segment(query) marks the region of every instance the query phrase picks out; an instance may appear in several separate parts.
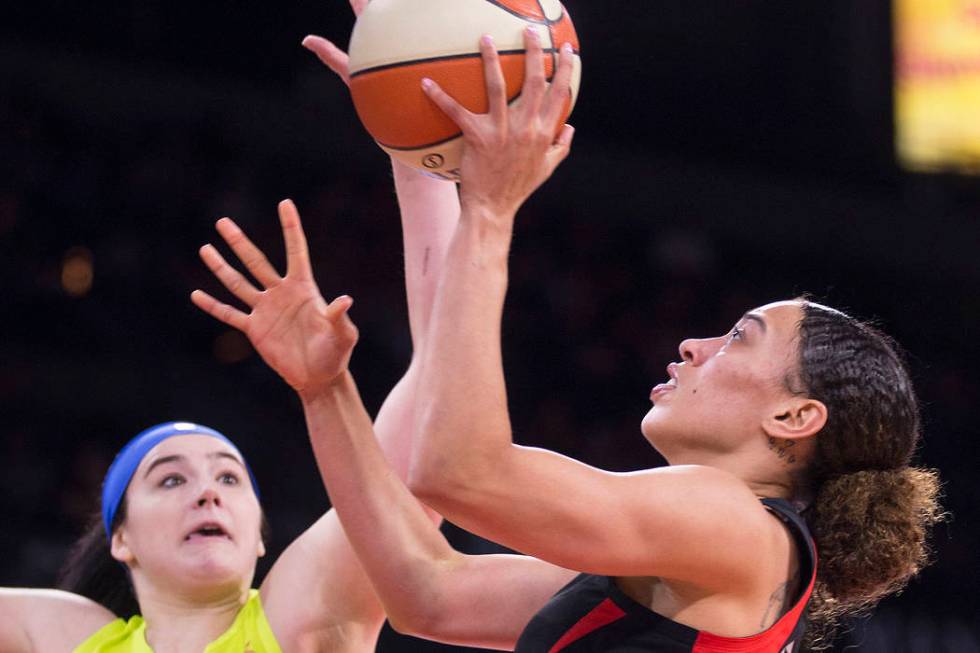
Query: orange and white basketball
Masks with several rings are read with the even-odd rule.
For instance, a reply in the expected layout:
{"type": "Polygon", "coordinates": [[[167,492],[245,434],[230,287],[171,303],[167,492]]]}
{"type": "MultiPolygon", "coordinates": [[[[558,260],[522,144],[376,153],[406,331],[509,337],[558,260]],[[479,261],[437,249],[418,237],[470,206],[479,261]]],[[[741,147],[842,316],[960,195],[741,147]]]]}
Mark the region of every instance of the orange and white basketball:
{"type": "Polygon", "coordinates": [[[578,37],[567,11],[559,0],[371,0],[356,22],[349,46],[352,97],[359,117],[370,134],[385,151],[405,163],[447,179],[458,180],[462,140],[459,128],[421,91],[421,80],[428,76],[470,111],[482,113],[488,110],[479,44],[482,34],[491,34],[498,50],[506,82],[508,101],[518,98],[524,81],[524,31],[528,24],[537,27],[545,53],[546,75],[550,81],[554,73],[561,44],[572,43],[575,66],[571,84],[572,96],[562,120],[556,127],[556,135],[571,112],[578,94],[581,72],[578,37]]]}

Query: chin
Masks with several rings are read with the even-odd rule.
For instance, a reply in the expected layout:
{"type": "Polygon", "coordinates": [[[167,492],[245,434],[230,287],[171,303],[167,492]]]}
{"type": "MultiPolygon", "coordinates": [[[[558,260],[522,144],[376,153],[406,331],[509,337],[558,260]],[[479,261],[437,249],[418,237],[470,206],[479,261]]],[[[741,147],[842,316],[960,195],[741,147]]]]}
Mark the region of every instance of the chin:
{"type": "Polygon", "coordinates": [[[191,585],[217,585],[224,586],[238,583],[249,571],[254,572],[255,561],[249,561],[249,570],[244,569],[246,562],[226,553],[221,555],[216,552],[200,552],[200,553],[185,559],[182,565],[182,575],[191,585]]]}
{"type": "Polygon", "coordinates": [[[670,420],[670,414],[662,408],[653,406],[644,417],[641,423],[641,431],[644,437],[655,450],[671,464],[671,453],[676,453],[678,446],[685,442],[685,431],[679,427],[675,420],[670,420]]]}

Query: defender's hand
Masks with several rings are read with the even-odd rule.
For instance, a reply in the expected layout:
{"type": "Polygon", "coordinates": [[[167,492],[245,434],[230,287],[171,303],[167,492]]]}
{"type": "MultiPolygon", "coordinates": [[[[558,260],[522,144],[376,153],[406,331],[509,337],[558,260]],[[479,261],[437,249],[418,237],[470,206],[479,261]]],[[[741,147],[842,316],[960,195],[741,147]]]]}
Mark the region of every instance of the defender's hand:
{"type": "Polygon", "coordinates": [[[281,277],[262,253],[230,218],[223,218],[215,224],[218,232],[263,289],[257,288],[239,272],[229,265],[212,245],[206,245],[199,250],[202,260],[229,291],[249,307],[248,313],[221,302],[202,290],[195,290],[191,296],[193,303],[216,319],[245,333],[262,358],[291,386],[300,393],[313,392],[331,383],[345,371],[359,333],[347,314],[353,300],[347,296],[339,297],[329,304],[325,302],[313,277],[305,235],[295,206],[289,199],[279,203],[279,215],[287,252],[287,273],[281,277]]]}

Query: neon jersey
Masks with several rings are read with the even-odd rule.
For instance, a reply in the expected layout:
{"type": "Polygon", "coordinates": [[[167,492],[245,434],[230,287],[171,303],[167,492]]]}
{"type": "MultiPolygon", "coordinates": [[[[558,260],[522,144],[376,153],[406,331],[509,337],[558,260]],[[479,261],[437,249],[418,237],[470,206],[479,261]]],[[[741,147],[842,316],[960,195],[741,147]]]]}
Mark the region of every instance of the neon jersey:
{"type": "Polygon", "coordinates": [[[787,501],[763,498],[762,503],[788,526],[800,551],[800,575],[809,581],[791,608],[770,628],[753,636],[741,638],[722,637],[678,623],[654,612],[627,596],[610,577],[581,574],[562,589],[533,617],[518,640],[514,653],[762,653],[800,653],[806,624],[806,611],[814,586],[817,562],[815,545],[804,521],[787,501]]]}
{"type": "MultiPolygon", "coordinates": [[[[207,646],[204,653],[282,653],[264,613],[258,590],[251,590],[248,600],[239,612],[230,628],[207,646]]],[[[126,621],[120,618],[103,627],[73,651],[73,653],[153,653],[145,638],[146,623],[141,616],[135,616],[126,621]]]]}

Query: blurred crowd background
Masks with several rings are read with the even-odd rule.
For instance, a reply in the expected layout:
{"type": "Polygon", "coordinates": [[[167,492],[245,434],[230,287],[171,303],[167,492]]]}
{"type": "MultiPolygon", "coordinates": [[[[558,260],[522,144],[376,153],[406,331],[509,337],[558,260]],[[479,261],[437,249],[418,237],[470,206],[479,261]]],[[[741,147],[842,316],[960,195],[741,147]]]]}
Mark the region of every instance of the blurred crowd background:
{"type": "MultiPolygon", "coordinates": [[[[722,334],[750,307],[807,292],[877,322],[907,348],[925,412],[925,437],[919,461],[942,471],[950,519],[934,531],[935,564],[870,617],[850,624],[840,650],[968,653],[980,650],[980,531],[974,513],[980,504],[975,427],[980,388],[977,322],[980,317],[980,179],[952,172],[903,172],[894,155],[891,18],[888,2],[567,2],[582,39],[584,74],[573,155],[519,215],[504,333],[505,359],[516,437],[616,471],[663,464],[638,431],[652,385],[661,382],[682,338],[722,334]]],[[[213,221],[230,214],[281,264],[276,201],[291,196],[304,215],[318,279],[326,295],[352,294],[362,338],[352,365],[372,412],[407,364],[410,353],[397,214],[387,161],[358,124],[344,86],[298,43],[310,31],[345,43],[352,21],[344,1],[293,4],[140,0],[80,4],[41,0],[6,8],[0,33],[0,586],[50,586],[70,544],[95,512],[101,479],[118,446],[147,425],[171,419],[199,420],[234,437],[258,474],[277,552],[329,506],[310,453],[298,401],[242,338],[191,307],[187,294],[196,287],[218,290],[196,256],[199,245],[214,240],[213,221]]],[[[385,632],[379,651],[455,650],[385,632]]],[[[496,548],[447,524],[446,532],[457,546],[473,553],[496,548]]]]}

